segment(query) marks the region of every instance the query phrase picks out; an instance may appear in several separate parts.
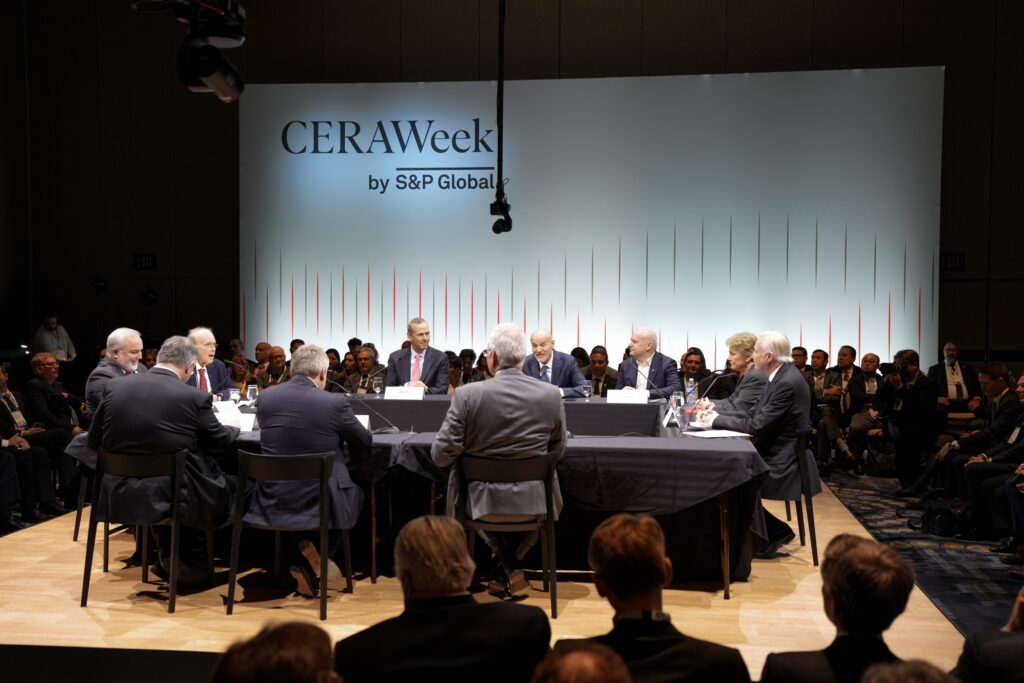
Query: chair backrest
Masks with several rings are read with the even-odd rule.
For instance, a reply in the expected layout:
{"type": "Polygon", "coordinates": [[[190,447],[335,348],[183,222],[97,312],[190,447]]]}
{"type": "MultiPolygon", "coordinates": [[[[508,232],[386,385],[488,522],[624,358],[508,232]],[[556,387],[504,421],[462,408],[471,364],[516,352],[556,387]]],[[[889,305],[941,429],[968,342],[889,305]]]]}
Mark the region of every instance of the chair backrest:
{"type": "Polygon", "coordinates": [[[335,453],[330,452],[290,455],[264,455],[238,450],[239,476],[266,481],[295,481],[328,479],[333,471],[335,453]]]}
{"type": "Polygon", "coordinates": [[[478,457],[480,456],[463,455],[458,458],[462,480],[464,482],[478,481],[498,483],[505,483],[531,481],[550,481],[554,470],[555,460],[553,453],[523,458],[478,457]]]}
{"type": "Polygon", "coordinates": [[[162,476],[172,476],[183,471],[188,454],[187,449],[182,449],[176,452],[151,454],[128,454],[105,451],[101,449],[98,454],[96,474],[107,474],[117,476],[140,478],[148,478],[162,476]]]}

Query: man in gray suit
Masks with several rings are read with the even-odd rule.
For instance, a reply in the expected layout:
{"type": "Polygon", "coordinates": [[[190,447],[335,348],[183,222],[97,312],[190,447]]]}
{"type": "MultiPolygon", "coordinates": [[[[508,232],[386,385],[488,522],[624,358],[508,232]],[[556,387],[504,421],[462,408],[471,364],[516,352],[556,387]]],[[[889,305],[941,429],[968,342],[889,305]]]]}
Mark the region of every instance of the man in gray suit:
{"type": "MultiPolygon", "coordinates": [[[[450,466],[462,453],[482,457],[523,458],[550,453],[560,460],[565,450],[565,414],[558,389],[551,384],[537,381],[521,372],[527,350],[527,340],[521,328],[511,322],[495,327],[488,340],[487,363],[493,379],[459,387],[453,395],[450,408],[432,446],[433,461],[440,467],[450,466]]],[[[467,514],[472,518],[494,521],[511,521],[546,514],[543,483],[502,484],[474,483],[468,490],[470,501],[460,501],[457,467],[450,474],[448,492],[448,514],[458,519],[467,514]]],[[[501,534],[491,534],[488,538],[497,560],[495,576],[487,590],[500,597],[523,592],[530,587],[518,565],[538,537],[536,533],[526,535],[516,548],[501,534]]],[[[554,493],[557,514],[561,501],[556,481],[554,493]]]]}

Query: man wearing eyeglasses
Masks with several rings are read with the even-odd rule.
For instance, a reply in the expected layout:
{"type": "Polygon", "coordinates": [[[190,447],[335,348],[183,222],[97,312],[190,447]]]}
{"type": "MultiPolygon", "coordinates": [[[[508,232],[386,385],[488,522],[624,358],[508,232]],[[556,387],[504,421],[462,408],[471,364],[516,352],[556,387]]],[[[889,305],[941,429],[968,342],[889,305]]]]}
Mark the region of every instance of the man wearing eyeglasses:
{"type": "Polygon", "coordinates": [[[61,494],[66,506],[72,506],[77,498],[77,477],[74,473],[74,461],[64,453],[62,448],[75,436],[85,433],[86,423],[84,399],[68,392],[64,385],[58,380],[59,369],[57,359],[50,353],[39,353],[32,357],[31,364],[35,376],[24,385],[23,389],[32,421],[40,423],[44,429],[29,438],[43,440],[47,442],[34,444],[46,447],[50,454],[51,465],[58,473],[61,494]]]}
{"type": "Polygon", "coordinates": [[[214,334],[210,328],[202,327],[195,327],[189,331],[188,336],[196,345],[198,354],[198,361],[194,370],[187,380],[187,385],[196,387],[213,396],[213,400],[230,400],[230,388],[234,386],[229,377],[226,367],[223,362],[214,358],[218,346],[214,334]]]}

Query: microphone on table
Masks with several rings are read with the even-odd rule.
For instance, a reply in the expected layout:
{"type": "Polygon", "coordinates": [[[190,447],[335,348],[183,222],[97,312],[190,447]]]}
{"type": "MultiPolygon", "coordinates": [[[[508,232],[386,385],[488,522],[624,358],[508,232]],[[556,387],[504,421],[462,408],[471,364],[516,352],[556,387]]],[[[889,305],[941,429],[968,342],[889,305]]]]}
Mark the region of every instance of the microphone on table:
{"type": "Polygon", "coordinates": [[[326,382],[336,386],[342,390],[348,398],[354,399],[374,415],[390,426],[376,429],[370,433],[377,434],[394,434],[402,431],[393,422],[371,407],[362,399],[358,395],[351,392],[338,382],[330,379],[325,379],[326,382]]]}
{"type": "Polygon", "coordinates": [[[249,377],[250,377],[258,383],[265,388],[270,385],[265,380],[258,376],[252,373],[247,366],[236,363],[230,360],[224,360],[223,363],[231,365],[244,369],[249,377]]]}
{"type": "Polygon", "coordinates": [[[718,380],[724,377],[729,376],[734,376],[735,372],[729,371],[718,375],[709,385],[703,393],[698,401],[704,399],[718,380]]]}
{"type": "Polygon", "coordinates": [[[636,368],[638,375],[642,377],[648,385],[650,382],[649,378],[645,374],[640,371],[639,366],[638,360],[634,356],[632,359],[636,368]]]}

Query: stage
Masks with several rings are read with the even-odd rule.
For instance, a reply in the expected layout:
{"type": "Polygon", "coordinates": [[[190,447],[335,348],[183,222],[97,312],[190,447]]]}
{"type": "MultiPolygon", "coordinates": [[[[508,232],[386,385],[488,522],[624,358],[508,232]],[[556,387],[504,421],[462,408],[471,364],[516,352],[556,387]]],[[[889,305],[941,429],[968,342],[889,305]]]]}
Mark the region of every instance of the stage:
{"type": "MultiPolygon", "coordinates": [[[[396,579],[382,576],[375,585],[358,566],[353,594],[331,593],[326,623],[317,621],[317,601],[302,598],[287,591],[292,582],[286,575],[278,590],[258,568],[240,578],[242,600],[231,617],[225,614],[227,566],[218,566],[218,587],[192,593],[179,592],[175,615],[166,613],[166,591],[162,584],[143,584],[139,567],[125,568],[125,560],[135,548],[131,537],[121,533],[111,538],[110,573],[102,574],[102,543],[97,544],[88,607],[79,607],[85,545],[85,523],[78,543],[71,540],[74,517],[73,513],[0,539],[0,644],[66,646],[216,652],[258,631],[266,622],[297,619],[321,624],[335,641],[402,611],[402,593],[396,579]]],[[[790,555],[767,561],[754,560],[750,581],[733,583],[731,600],[723,600],[720,585],[686,585],[665,591],[665,608],[680,631],[740,649],[754,680],[758,679],[766,654],[775,651],[824,648],[835,634],[821,607],[821,585],[818,569],[812,566],[810,546],[802,547],[796,541],[786,548],[790,555]]],[[[905,612],[886,635],[886,641],[900,658],[923,658],[946,670],[953,668],[964,639],[919,589],[915,589],[905,612]]],[[[598,635],[611,629],[612,610],[582,573],[563,576],[558,585],[559,617],[552,622],[553,639],[598,635]]],[[[814,499],[820,552],[835,533],[868,534],[828,489],[814,499]]],[[[535,591],[525,601],[548,611],[549,597],[534,580],[535,591]]],[[[6,671],[12,650],[6,647],[0,655],[0,663],[6,671]]],[[[781,503],[767,502],[767,509],[784,517],[781,503]]],[[[478,601],[492,600],[486,593],[476,593],[478,601]]],[[[107,681],[113,674],[109,670],[101,675],[107,681]]]]}

